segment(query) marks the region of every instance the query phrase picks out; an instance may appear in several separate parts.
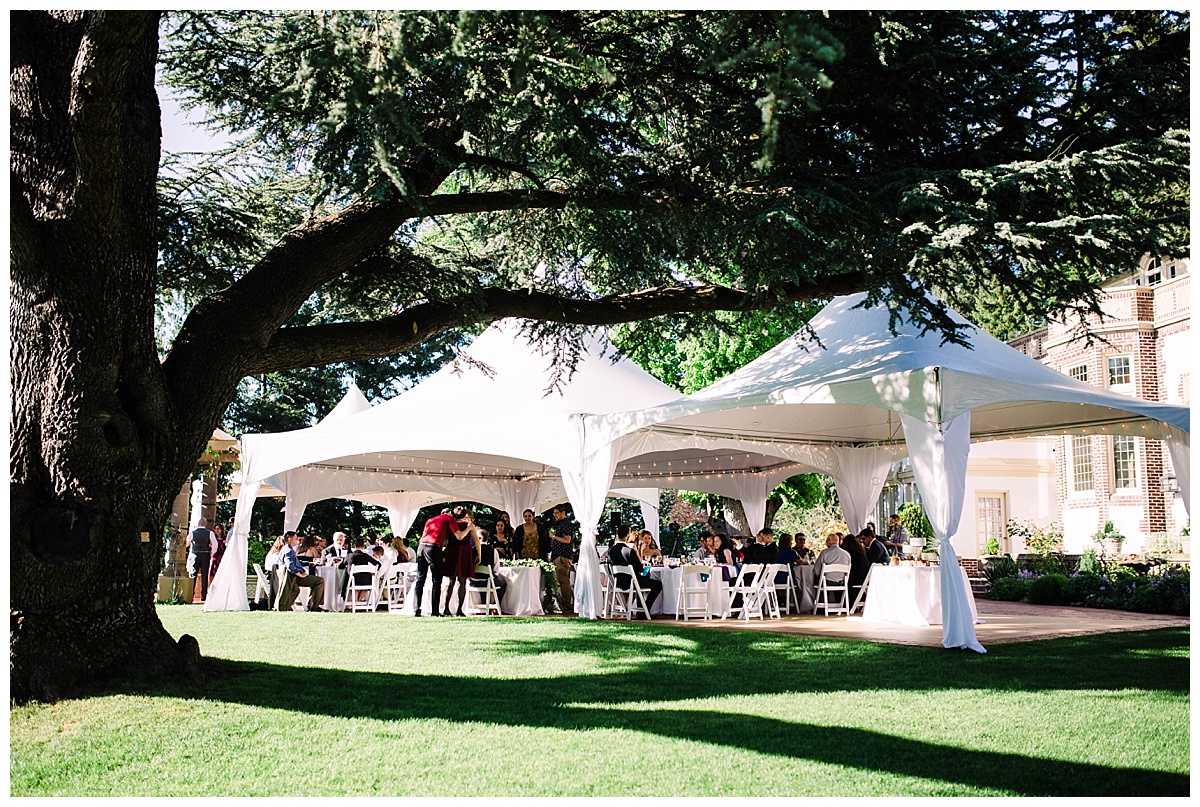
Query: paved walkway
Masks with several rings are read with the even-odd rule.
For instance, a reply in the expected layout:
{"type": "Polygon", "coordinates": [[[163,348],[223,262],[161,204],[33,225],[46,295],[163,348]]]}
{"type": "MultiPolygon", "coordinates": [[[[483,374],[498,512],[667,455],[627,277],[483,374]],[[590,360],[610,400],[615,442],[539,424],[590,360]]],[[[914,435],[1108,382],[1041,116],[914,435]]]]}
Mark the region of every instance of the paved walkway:
{"type": "MultiPolygon", "coordinates": [[[[1190,625],[1190,618],[1089,608],[1042,606],[977,599],[976,606],[982,622],[975,625],[976,635],[983,646],[1005,643],[1121,631],[1135,631],[1190,625]]],[[[922,646],[942,647],[942,627],[938,625],[917,627],[892,623],[866,622],[860,617],[792,615],[777,620],[689,620],[686,625],[693,626],[816,636],[827,636],[922,646]]],[[[656,617],[654,623],[686,624],[669,617],[656,617]]]]}

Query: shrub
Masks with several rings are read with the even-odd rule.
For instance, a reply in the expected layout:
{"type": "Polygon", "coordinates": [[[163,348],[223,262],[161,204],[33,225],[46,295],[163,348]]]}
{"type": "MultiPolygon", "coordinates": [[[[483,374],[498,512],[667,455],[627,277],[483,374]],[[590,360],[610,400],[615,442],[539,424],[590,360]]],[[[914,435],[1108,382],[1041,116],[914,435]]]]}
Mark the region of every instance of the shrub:
{"type": "Polygon", "coordinates": [[[1079,564],[1079,570],[1080,574],[1092,574],[1099,575],[1102,570],[1100,560],[1095,549],[1089,549],[1084,551],[1080,557],[1079,564]]]}
{"type": "Polygon", "coordinates": [[[1188,615],[1190,607],[1190,573],[1185,570],[1170,570],[1160,576],[1141,576],[1127,584],[1124,606],[1126,610],[1149,613],[1188,615]]]}
{"type": "Polygon", "coordinates": [[[988,559],[981,567],[981,573],[990,585],[994,585],[1000,578],[1014,578],[1018,576],[1018,568],[1016,563],[1009,554],[988,559]]]}
{"type": "Polygon", "coordinates": [[[1028,593],[1029,581],[1015,576],[999,578],[995,581],[989,594],[990,599],[1019,602],[1024,600],[1028,593]]]}
{"type": "Polygon", "coordinates": [[[933,538],[932,528],[923,510],[913,502],[904,502],[899,508],[897,512],[902,525],[912,538],[924,538],[928,541],[933,538]]]}
{"type": "Polygon", "coordinates": [[[1029,583],[1028,601],[1034,604],[1051,605],[1062,605],[1066,600],[1066,593],[1068,585],[1068,578],[1060,573],[1048,574],[1033,578],[1029,583]]]}
{"type": "Polygon", "coordinates": [[[1067,604],[1081,606],[1093,605],[1105,591],[1111,588],[1111,583],[1096,572],[1081,572],[1077,575],[1069,579],[1065,594],[1065,600],[1067,604]]]}
{"type": "Polygon", "coordinates": [[[272,542],[268,542],[251,537],[248,542],[247,573],[253,575],[253,564],[257,563],[261,565],[263,562],[272,542]]]}

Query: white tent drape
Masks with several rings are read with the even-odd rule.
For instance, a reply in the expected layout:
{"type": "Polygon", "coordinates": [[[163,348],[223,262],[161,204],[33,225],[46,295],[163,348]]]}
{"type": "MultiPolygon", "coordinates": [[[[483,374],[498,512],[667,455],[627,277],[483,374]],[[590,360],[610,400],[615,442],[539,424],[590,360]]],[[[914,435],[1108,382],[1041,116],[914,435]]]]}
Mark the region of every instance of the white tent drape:
{"type": "Polygon", "coordinates": [[[411,527],[426,497],[424,493],[402,492],[384,494],[382,498],[388,511],[389,521],[393,536],[403,538],[411,527]]]}
{"type": "Polygon", "coordinates": [[[1172,426],[1164,426],[1165,438],[1169,451],[1186,512],[1190,515],[1190,434],[1172,426]]]}
{"type": "Polygon", "coordinates": [[[617,461],[617,446],[611,442],[586,459],[581,472],[562,470],[562,480],[581,530],[581,542],[574,586],[575,608],[577,615],[590,619],[600,618],[602,609],[597,542],[597,529],[617,461]]]}
{"type": "Polygon", "coordinates": [[[865,527],[869,516],[878,499],[894,457],[892,452],[881,446],[858,447],[836,446],[831,449],[833,457],[833,467],[830,473],[834,480],[839,499],[850,533],[856,535],[865,527]]]}
{"type": "Polygon", "coordinates": [[[249,611],[246,581],[246,570],[248,558],[248,537],[253,507],[260,483],[249,483],[242,486],[239,495],[233,529],[227,537],[226,549],[216,575],[210,585],[204,611],[249,611]]]}
{"type": "Polygon", "coordinates": [[[665,549],[661,546],[660,533],[660,518],[658,508],[645,501],[639,501],[640,509],[644,524],[644,528],[653,535],[655,543],[659,546],[660,550],[665,549]]]}
{"type": "Polygon", "coordinates": [[[752,536],[757,534],[765,525],[766,507],[766,499],[769,492],[767,476],[760,473],[738,473],[733,476],[733,481],[747,519],[747,525],[752,536]]]}
{"type": "Polygon", "coordinates": [[[523,514],[526,509],[531,509],[536,511],[541,487],[540,482],[532,481],[505,479],[499,481],[499,487],[503,503],[503,508],[510,518],[510,524],[514,527],[523,523],[523,514]]]}
{"type": "Polygon", "coordinates": [[[972,595],[967,587],[950,540],[958,528],[965,496],[967,460],[970,448],[970,413],[966,413],[945,424],[934,424],[902,414],[903,428],[915,478],[922,497],[924,508],[939,544],[943,640],[943,647],[971,649],[983,653],[987,652],[976,638],[969,601],[972,595]]]}

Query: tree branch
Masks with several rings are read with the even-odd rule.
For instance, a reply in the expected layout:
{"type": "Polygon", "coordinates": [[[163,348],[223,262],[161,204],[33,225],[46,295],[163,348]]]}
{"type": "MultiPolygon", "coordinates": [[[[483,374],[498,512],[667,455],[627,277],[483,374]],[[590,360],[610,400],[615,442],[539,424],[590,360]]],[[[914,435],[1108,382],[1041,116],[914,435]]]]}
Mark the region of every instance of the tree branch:
{"type": "Polygon", "coordinates": [[[560,297],[549,293],[490,288],[452,302],[431,302],[417,305],[400,314],[373,322],[353,322],[281,329],[272,338],[266,348],[250,360],[246,373],[257,374],[336,362],[359,361],[402,352],[447,329],[510,317],[517,317],[583,325],[597,325],[641,320],[684,311],[746,310],[768,308],[790,302],[843,295],[868,290],[869,284],[866,274],[855,272],[807,283],[772,286],[770,297],[715,285],[692,287],[663,287],[587,300],[560,297]]]}

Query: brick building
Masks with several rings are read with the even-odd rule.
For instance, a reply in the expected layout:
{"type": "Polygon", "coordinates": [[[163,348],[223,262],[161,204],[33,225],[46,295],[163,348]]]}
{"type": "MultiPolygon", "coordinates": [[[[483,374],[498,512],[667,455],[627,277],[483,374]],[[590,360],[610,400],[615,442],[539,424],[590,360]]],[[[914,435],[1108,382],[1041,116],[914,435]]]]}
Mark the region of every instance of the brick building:
{"type": "MultiPolygon", "coordinates": [[[[1109,520],[1126,538],[1122,553],[1138,553],[1178,538],[1179,532],[1188,522],[1167,448],[1164,442],[1123,432],[973,444],[968,464],[966,498],[954,549],[963,557],[979,557],[989,537],[996,537],[1004,552],[1020,553],[1025,547],[1012,545],[1005,526],[1010,519],[1062,526],[1066,551],[1076,554],[1092,546],[1091,536],[1109,520]]],[[[1072,326],[1054,323],[1008,342],[1011,346],[1071,377],[1147,400],[1190,406],[1190,279],[1187,259],[1170,261],[1146,257],[1134,271],[1105,285],[1102,308],[1106,316],[1089,321],[1094,338],[1089,342],[1072,326]]],[[[895,463],[874,515],[879,524],[904,501],[919,500],[907,462],[895,463]]]]}
{"type": "MultiPolygon", "coordinates": [[[[1073,378],[1151,401],[1190,406],[1190,278],[1187,259],[1169,261],[1145,257],[1134,272],[1105,284],[1102,308],[1106,316],[1088,321],[1094,335],[1091,345],[1070,327],[1055,323],[1010,342],[1012,346],[1073,378]]],[[[1054,455],[1059,517],[1068,551],[1078,552],[1091,546],[1091,535],[1110,520],[1126,538],[1123,553],[1140,552],[1165,535],[1175,535],[1188,523],[1169,454],[1163,441],[1125,433],[1059,437],[1054,455]]]]}

